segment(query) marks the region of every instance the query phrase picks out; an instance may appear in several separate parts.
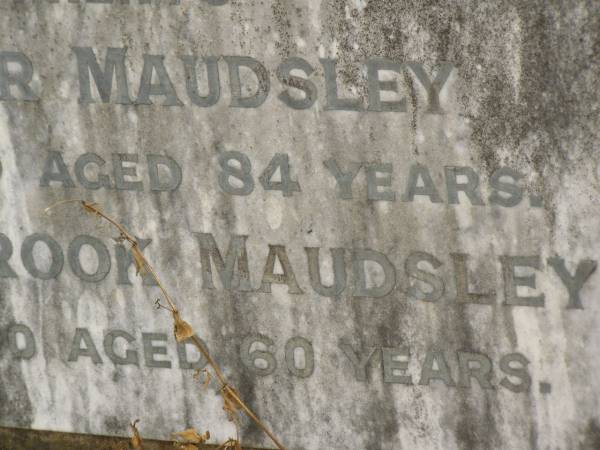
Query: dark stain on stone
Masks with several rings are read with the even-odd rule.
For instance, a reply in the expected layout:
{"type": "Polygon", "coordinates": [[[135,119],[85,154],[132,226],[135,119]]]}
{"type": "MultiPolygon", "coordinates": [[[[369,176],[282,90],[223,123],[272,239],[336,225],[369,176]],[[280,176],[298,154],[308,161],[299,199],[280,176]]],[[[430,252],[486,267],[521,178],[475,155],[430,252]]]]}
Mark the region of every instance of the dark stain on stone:
{"type": "Polygon", "coordinates": [[[2,286],[2,290],[0,290],[0,316],[2,319],[0,322],[0,424],[22,427],[30,427],[33,421],[33,409],[20,365],[20,361],[14,358],[8,348],[8,329],[15,323],[12,317],[11,306],[3,293],[9,290],[6,286],[2,286]]]}
{"type": "Polygon", "coordinates": [[[107,431],[109,433],[112,435],[120,435],[128,433],[128,424],[124,419],[119,417],[115,415],[111,415],[104,418],[104,424],[107,431]]]}
{"type": "Polygon", "coordinates": [[[280,38],[275,42],[275,46],[277,47],[281,56],[286,57],[296,53],[296,46],[293,41],[292,34],[292,24],[288,10],[288,5],[280,0],[274,0],[271,7],[276,28],[280,38]]]}
{"type": "MultiPolygon", "coordinates": [[[[22,361],[14,358],[8,348],[8,328],[16,322],[11,299],[19,299],[14,284],[9,280],[0,280],[0,424],[21,427],[32,427],[34,413],[27,386],[21,367],[22,361]]],[[[12,131],[17,129],[16,123],[18,119],[11,109],[7,108],[9,123],[8,127],[12,131]]],[[[18,145],[18,133],[11,132],[9,144],[15,149],[18,145]]],[[[18,166],[20,158],[16,158],[18,166]]]]}
{"type": "Polygon", "coordinates": [[[532,427],[530,431],[529,441],[530,443],[530,448],[533,450],[539,449],[538,444],[538,433],[535,427],[532,427]]]}
{"type": "Polygon", "coordinates": [[[579,450],[595,450],[600,449],[600,426],[597,419],[591,419],[588,424],[584,432],[584,439],[579,446],[579,450]]]}

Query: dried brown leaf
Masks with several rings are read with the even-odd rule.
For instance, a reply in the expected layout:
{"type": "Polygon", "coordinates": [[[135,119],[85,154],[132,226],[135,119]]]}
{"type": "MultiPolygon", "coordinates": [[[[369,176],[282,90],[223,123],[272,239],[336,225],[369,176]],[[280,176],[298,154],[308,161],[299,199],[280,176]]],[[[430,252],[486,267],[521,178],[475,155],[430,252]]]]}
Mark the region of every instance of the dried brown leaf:
{"type": "Polygon", "coordinates": [[[178,343],[180,343],[193,336],[194,332],[191,326],[181,318],[179,312],[176,310],[172,311],[174,322],[174,334],[178,343]]]}
{"type": "Polygon", "coordinates": [[[175,438],[183,440],[183,443],[188,443],[201,444],[205,442],[210,439],[210,435],[209,431],[207,431],[201,435],[193,428],[190,428],[180,432],[171,433],[175,438]]]}
{"type": "Polygon", "coordinates": [[[132,423],[130,425],[133,435],[131,439],[131,442],[133,449],[142,449],[142,440],[136,425],[139,421],[139,418],[132,423]]]}
{"type": "Polygon", "coordinates": [[[81,201],[82,208],[87,212],[94,215],[97,215],[99,211],[97,207],[97,204],[89,202],[83,201],[81,201]]]}
{"type": "Polygon", "coordinates": [[[222,395],[224,403],[223,408],[227,415],[229,421],[237,423],[237,415],[236,415],[239,410],[240,406],[238,401],[239,395],[235,389],[230,386],[226,385],[220,390],[222,395]]]}
{"type": "Polygon", "coordinates": [[[132,244],[130,249],[134,260],[134,264],[136,268],[136,275],[142,275],[146,273],[146,267],[147,263],[145,259],[138,246],[137,242],[132,244]]]}

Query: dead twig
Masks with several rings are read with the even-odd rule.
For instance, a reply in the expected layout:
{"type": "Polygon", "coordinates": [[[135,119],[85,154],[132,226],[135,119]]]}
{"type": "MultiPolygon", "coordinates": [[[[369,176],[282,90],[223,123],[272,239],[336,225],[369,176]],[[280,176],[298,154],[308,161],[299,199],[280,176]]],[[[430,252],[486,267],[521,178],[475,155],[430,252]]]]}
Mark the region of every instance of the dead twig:
{"type": "MultiPolygon", "coordinates": [[[[272,441],[281,450],[286,450],[274,435],[258,417],[243,401],[237,392],[228,382],[225,376],[206,348],[195,334],[190,324],[182,319],[174,301],[169,295],[154,269],[143,255],[136,238],[130,233],[117,221],[104,213],[97,204],[81,200],[63,200],[52,205],[45,209],[44,213],[48,213],[55,207],[70,203],[79,203],[82,209],[98,218],[105,220],[118,230],[119,235],[115,240],[120,243],[129,242],[129,249],[132,255],[136,269],[137,275],[149,274],[154,280],[159,288],[166,303],[164,306],[158,298],[155,303],[158,309],[165,309],[172,314],[174,333],[177,342],[182,342],[190,339],[191,341],[204,357],[213,371],[221,386],[220,391],[224,403],[223,407],[230,421],[234,422],[237,433],[239,426],[237,419],[238,412],[242,412],[252,420],[272,441]]],[[[142,442],[136,427],[137,420],[130,425],[133,430],[132,444],[135,449],[141,448],[142,442]]],[[[242,450],[238,439],[230,439],[218,448],[226,450],[242,450]]],[[[176,434],[180,436],[183,433],[191,435],[191,429],[176,434]]],[[[183,445],[196,443],[190,441],[181,443],[183,445]]],[[[206,386],[211,379],[207,377],[206,386]]],[[[205,435],[197,435],[201,438],[205,435]]]]}

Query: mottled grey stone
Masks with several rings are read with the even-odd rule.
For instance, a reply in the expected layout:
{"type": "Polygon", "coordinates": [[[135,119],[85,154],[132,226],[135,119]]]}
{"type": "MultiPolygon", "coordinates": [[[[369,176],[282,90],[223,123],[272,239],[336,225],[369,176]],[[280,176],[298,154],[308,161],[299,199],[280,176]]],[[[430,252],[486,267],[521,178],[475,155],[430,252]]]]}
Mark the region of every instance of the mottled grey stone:
{"type": "MultiPolygon", "coordinates": [[[[588,0],[541,1],[296,0],[178,0],[128,1],[8,0],[0,3],[0,425],[112,435],[128,433],[127,424],[138,417],[143,436],[166,439],[171,432],[194,426],[222,441],[235,434],[235,426],[227,421],[214,379],[207,390],[192,374],[207,362],[190,346],[176,345],[170,312],[154,308],[160,289],[139,276],[116,231],[70,202],[43,214],[48,205],[67,199],[85,199],[98,204],[135,234],[182,313],[249,404],[289,449],[596,449],[600,419],[600,278],[598,274],[600,195],[600,2],[588,0]]],[[[251,422],[243,418],[240,431],[245,444],[272,446],[251,422]]]]}

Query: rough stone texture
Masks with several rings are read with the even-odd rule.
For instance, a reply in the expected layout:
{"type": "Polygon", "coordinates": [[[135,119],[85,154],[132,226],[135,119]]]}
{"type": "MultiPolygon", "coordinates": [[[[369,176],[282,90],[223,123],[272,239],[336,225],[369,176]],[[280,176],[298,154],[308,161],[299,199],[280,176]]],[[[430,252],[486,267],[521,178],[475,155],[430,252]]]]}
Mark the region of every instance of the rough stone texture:
{"type": "MultiPolygon", "coordinates": [[[[14,245],[10,264],[19,278],[0,278],[0,425],[113,435],[126,435],[129,420],[142,418],[140,429],[147,437],[166,438],[172,431],[195,425],[223,440],[236,432],[226,420],[214,386],[204,392],[189,370],[179,370],[169,316],[152,308],[158,291],[130,275],[134,286],[118,285],[113,231],[66,205],[44,217],[44,207],[68,197],[96,201],[140,237],[153,239],[146,252],[184,312],[244,397],[290,449],[600,449],[600,278],[594,272],[581,290],[582,309],[566,309],[568,293],[547,259],[560,254],[572,274],[581,259],[598,259],[600,105],[600,3],[595,1],[315,1],[233,1],[221,6],[189,0],[178,5],[100,4],[9,0],[0,5],[0,50],[25,52],[34,65],[33,90],[41,97],[38,102],[0,101],[0,230],[14,245]],[[321,58],[336,58],[344,95],[366,96],[363,61],[374,56],[425,63],[426,70],[445,60],[456,66],[440,97],[444,115],[426,114],[426,93],[408,70],[400,76],[400,92],[408,98],[408,113],[326,111],[321,58]],[[184,107],[164,107],[160,96],[150,105],[101,104],[80,104],[77,66],[72,47],[88,46],[102,59],[107,47],[127,47],[130,96],[136,98],[144,53],[162,55],[184,107]],[[202,289],[202,269],[196,232],[212,233],[224,253],[232,235],[247,235],[252,287],[259,288],[269,244],[285,245],[303,295],[290,294],[286,286],[273,286],[272,294],[223,290],[213,267],[216,290],[202,289]],[[181,55],[252,55],[270,71],[271,91],[264,105],[253,109],[229,108],[229,79],[224,61],[219,61],[222,99],[209,109],[193,106],[187,97],[181,55]],[[395,290],[381,298],[355,298],[350,287],[335,299],[321,296],[311,290],[304,247],[321,247],[324,282],[332,281],[329,248],[369,248],[386,254],[397,269],[395,290]],[[73,178],[73,163],[82,153],[93,152],[105,159],[110,174],[111,153],[138,153],[142,192],[39,186],[48,151],[61,151],[73,178]],[[458,383],[457,351],[485,353],[493,362],[492,388],[448,386],[439,381],[418,385],[424,358],[433,347],[445,352],[454,382],[458,383]],[[364,169],[357,175],[352,200],[341,200],[323,162],[333,156],[345,169],[351,161],[392,163],[394,202],[368,200],[364,169]],[[541,255],[535,290],[518,291],[520,295],[545,294],[545,307],[506,306],[499,255],[541,255]],[[296,111],[276,98],[283,88],[275,76],[275,68],[290,55],[305,58],[314,68],[319,101],[309,110],[296,111]],[[384,383],[380,352],[375,355],[366,382],[357,380],[340,342],[358,349],[409,346],[411,385],[384,383]],[[112,265],[108,276],[98,283],[84,282],[74,275],[67,259],[68,244],[80,234],[100,237],[110,251],[112,265]],[[25,237],[45,232],[59,243],[66,258],[57,279],[39,280],[28,274],[19,255],[25,237]],[[415,250],[430,252],[443,263],[434,273],[445,281],[445,293],[437,302],[425,302],[408,295],[415,280],[404,273],[405,258],[415,250]],[[240,150],[252,160],[255,189],[249,196],[231,196],[218,187],[219,153],[240,150]],[[471,166],[480,177],[485,206],[472,206],[463,195],[459,205],[447,204],[443,166],[471,166]],[[511,209],[489,204],[489,177],[502,165],[521,171],[528,195],[511,209]],[[239,356],[243,337],[258,332],[272,339],[278,369],[264,378],[246,369],[239,356]],[[258,178],[275,153],[286,153],[303,192],[288,197],[261,188],[258,178]],[[146,154],[168,154],[183,167],[182,185],[173,192],[150,192],[145,161],[146,154]],[[497,292],[492,305],[458,304],[451,253],[468,253],[471,290],[497,292]],[[315,372],[309,378],[296,378],[285,368],[284,345],[293,335],[310,339],[315,351],[315,372]],[[103,335],[113,328],[133,334],[141,365],[114,365],[102,350],[103,335]],[[530,361],[531,387],[519,394],[501,387],[500,357],[518,351],[530,361]],[[433,205],[426,196],[402,202],[410,165],[426,164],[443,201],[433,205]],[[169,333],[170,370],[145,366],[141,332],[169,333]],[[29,360],[15,359],[5,335],[13,323],[27,324],[35,336],[38,352],[29,360]],[[103,362],[95,365],[89,357],[67,361],[77,327],[89,330],[103,362]],[[543,198],[542,208],[530,207],[531,192],[543,198]]],[[[271,443],[245,420],[240,431],[246,443],[267,446],[271,443]]],[[[353,285],[352,265],[347,251],[348,286],[353,285]]],[[[376,269],[367,278],[377,284],[376,269]]]]}

